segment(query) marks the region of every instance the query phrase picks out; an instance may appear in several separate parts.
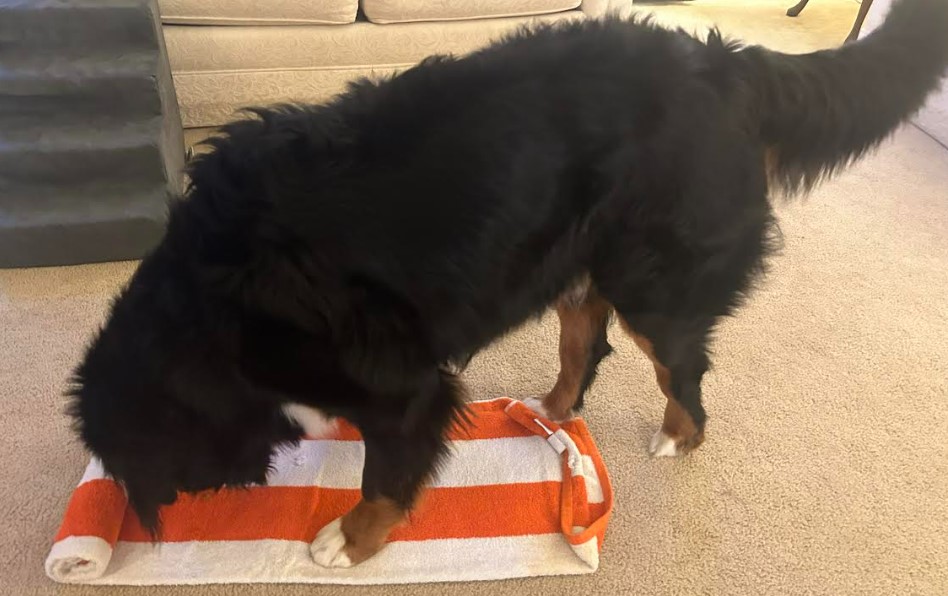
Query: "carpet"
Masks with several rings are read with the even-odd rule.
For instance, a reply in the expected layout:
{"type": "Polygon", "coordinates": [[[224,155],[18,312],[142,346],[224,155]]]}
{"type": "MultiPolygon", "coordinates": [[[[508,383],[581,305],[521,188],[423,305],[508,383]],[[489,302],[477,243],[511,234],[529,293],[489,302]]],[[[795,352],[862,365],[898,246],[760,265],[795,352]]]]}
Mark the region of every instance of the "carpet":
{"type": "MultiPolygon", "coordinates": [[[[45,577],[42,565],[68,499],[87,461],[69,430],[60,395],[86,341],[102,318],[110,296],[134,271],[131,263],[0,272],[0,455],[5,480],[0,488],[0,593],[5,594],[327,595],[332,594],[438,595],[450,593],[498,596],[537,594],[943,594],[948,592],[948,446],[948,152],[917,129],[907,126],[873,155],[803,200],[778,208],[785,247],[767,279],[740,314],[723,325],[715,343],[715,367],[704,384],[709,421],[707,442],[688,458],[652,460],[645,453],[650,436],[660,422],[663,405],[650,365],[617,326],[610,333],[617,352],[603,364],[584,414],[613,478],[615,507],[598,572],[590,576],[481,583],[369,588],[258,585],[161,589],[58,587],[45,577]]],[[[797,20],[784,17],[788,1],[696,0],[642,8],[690,29],[714,21],[733,36],[793,51],[833,46],[848,33],[858,5],[848,0],[815,0],[797,20]]],[[[478,357],[465,375],[472,397],[527,396],[548,390],[556,376],[556,319],[551,316],[522,328],[478,357]]]]}

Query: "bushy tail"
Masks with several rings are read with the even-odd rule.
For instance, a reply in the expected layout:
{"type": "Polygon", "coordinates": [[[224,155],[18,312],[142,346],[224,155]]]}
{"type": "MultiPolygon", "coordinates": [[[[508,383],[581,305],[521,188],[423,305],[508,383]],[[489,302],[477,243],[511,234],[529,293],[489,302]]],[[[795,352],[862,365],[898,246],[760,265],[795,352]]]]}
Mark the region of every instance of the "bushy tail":
{"type": "Polygon", "coordinates": [[[751,87],[758,118],[760,137],[771,151],[769,164],[773,179],[788,192],[805,190],[874,147],[919,110],[948,69],[948,0],[896,0],[883,26],[865,38],[837,49],[802,55],[786,55],[754,46],[737,52],[742,77],[751,87]]]}

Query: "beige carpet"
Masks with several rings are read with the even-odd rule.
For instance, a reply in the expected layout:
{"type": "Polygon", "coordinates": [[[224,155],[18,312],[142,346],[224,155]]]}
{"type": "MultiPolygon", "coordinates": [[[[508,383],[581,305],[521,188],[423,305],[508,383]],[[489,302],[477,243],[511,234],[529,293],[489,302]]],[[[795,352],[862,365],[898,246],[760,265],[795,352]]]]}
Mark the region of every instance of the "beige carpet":
{"type": "MultiPolygon", "coordinates": [[[[647,362],[616,328],[612,334],[618,353],[605,364],[588,400],[587,417],[613,474],[617,505],[599,573],[587,577],[534,579],[485,584],[384,588],[237,586],[151,590],[60,587],[46,580],[41,565],[69,494],[87,458],[70,434],[59,395],[86,339],[101,319],[110,294],[131,274],[133,264],[0,272],[0,456],[5,477],[0,492],[0,592],[4,594],[322,594],[619,594],[948,594],[948,153],[914,128],[906,128],[874,156],[802,202],[780,209],[786,247],[767,283],[741,315],[723,326],[716,346],[717,366],[706,382],[710,438],[701,450],[684,460],[650,460],[645,447],[663,409],[647,362]]],[[[847,33],[857,6],[849,0],[815,0],[799,20],[783,17],[787,2],[698,0],[684,5],[655,8],[662,18],[692,25],[714,19],[730,33],[792,49],[831,45],[847,33]]],[[[467,377],[474,397],[524,396],[548,389],[555,375],[555,321],[550,318],[520,331],[477,359],[467,377]]]]}

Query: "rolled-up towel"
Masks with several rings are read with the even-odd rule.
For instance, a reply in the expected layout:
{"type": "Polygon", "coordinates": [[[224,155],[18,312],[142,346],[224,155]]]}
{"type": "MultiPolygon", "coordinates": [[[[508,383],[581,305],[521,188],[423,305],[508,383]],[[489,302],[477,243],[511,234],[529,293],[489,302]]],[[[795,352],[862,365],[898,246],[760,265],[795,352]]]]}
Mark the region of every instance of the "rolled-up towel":
{"type": "Polygon", "coordinates": [[[58,582],[139,585],[259,582],[374,584],[498,579],[523,576],[590,573],[598,568],[599,554],[612,505],[612,491],[603,462],[582,419],[573,419],[558,426],[519,402],[502,398],[470,404],[470,424],[450,430],[451,454],[412,513],[409,523],[394,530],[386,547],[368,561],[348,569],[324,569],[311,561],[308,546],[320,529],[358,502],[364,448],[355,428],[342,423],[332,439],[305,440],[276,454],[267,485],[180,496],[175,504],[162,509],[162,542],[154,545],[129,507],[122,487],[107,477],[98,461],[92,460],[72,497],[46,563],[47,576],[58,582]]]}

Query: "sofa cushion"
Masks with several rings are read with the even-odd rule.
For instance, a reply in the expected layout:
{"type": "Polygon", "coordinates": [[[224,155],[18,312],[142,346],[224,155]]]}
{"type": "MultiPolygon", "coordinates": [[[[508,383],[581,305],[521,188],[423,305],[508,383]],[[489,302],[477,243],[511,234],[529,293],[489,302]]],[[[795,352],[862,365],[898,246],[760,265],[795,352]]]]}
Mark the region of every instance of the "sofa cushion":
{"type": "Polygon", "coordinates": [[[423,21],[440,21],[539,15],[571,10],[580,6],[582,0],[441,0],[437,1],[425,0],[362,0],[363,11],[369,20],[376,23],[399,23],[423,21]]]}
{"type": "Polygon", "coordinates": [[[436,23],[412,23],[381,26],[361,21],[346,27],[326,26],[264,27],[216,27],[164,26],[164,33],[183,122],[186,127],[216,126],[232,120],[239,108],[283,102],[321,102],[342,91],[348,81],[365,76],[384,76],[406,68],[434,53],[463,54],[474,50],[524,24],[585,18],[579,10],[536,17],[436,23]]]}
{"type": "Polygon", "coordinates": [[[348,26],[218,27],[164,26],[164,36],[173,73],[275,70],[336,69],[354,66],[409,66],[432,54],[464,54],[526,23],[553,22],[570,18],[584,18],[580,10],[561,13],[533,17],[452,22],[410,23],[382,26],[366,22],[358,22],[348,26]]]}
{"type": "Polygon", "coordinates": [[[267,0],[262,2],[258,0],[159,0],[159,8],[163,22],[169,24],[262,25],[315,24],[349,24],[355,21],[358,8],[358,0],[267,0]]]}

